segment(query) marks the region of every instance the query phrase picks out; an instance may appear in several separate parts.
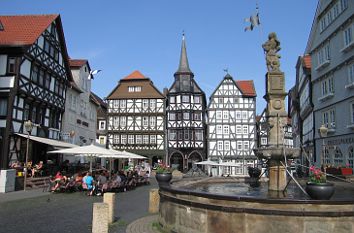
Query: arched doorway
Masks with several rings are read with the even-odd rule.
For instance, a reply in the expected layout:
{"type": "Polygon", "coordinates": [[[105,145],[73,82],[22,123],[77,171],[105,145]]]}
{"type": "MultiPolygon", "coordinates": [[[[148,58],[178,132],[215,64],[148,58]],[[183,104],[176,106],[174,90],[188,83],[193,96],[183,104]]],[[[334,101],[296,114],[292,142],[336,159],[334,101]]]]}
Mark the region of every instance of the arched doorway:
{"type": "Polygon", "coordinates": [[[175,152],[171,155],[170,160],[170,164],[172,169],[176,169],[180,171],[183,171],[183,155],[181,153],[175,152]]]}
{"type": "Polygon", "coordinates": [[[193,164],[197,162],[199,162],[203,160],[201,155],[196,151],[194,151],[189,155],[188,160],[188,170],[190,170],[191,169],[193,164]]]}

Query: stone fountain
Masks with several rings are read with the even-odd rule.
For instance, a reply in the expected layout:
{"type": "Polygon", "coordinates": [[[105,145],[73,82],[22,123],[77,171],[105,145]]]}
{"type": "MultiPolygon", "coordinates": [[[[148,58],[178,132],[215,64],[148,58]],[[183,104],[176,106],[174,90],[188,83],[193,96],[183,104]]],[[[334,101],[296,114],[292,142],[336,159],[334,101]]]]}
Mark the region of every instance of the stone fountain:
{"type": "Polygon", "coordinates": [[[284,101],[287,94],[285,90],[285,78],[284,74],[280,69],[280,62],[279,60],[280,56],[278,53],[280,49],[280,43],[275,33],[274,32],[269,34],[268,39],[262,46],[265,53],[267,67],[268,71],[266,75],[266,93],[263,98],[267,101],[266,114],[266,123],[269,127],[268,138],[268,148],[259,148],[254,150],[256,156],[260,159],[268,159],[269,181],[268,189],[271,191],[284,191],[287,183],[285,163],[287,159],[293,159],[299,157],[300,153],[300,148],[285,148],[284,143],[284,127],[287,123],[287,114],[284,101]]]}
{"type": "Polygon", "coordinates": [[[341,183],[331,200],[312,200],[302,192],[301,186],[297,186],[291,181],[287,187],[285,160],[299,157],[300,150],[283,147],[283,128],[287,120],[284,101],[286,95],[284,83],[284,73],[280,71],[279,53],[280,45],[275,33],[271,33],[267,42],[262,45],[266,55],[268,71],[266,75],[266,93],[264,97],[268,103],[266,113],[269,130],[269,147],[255,150],[257,156],[268,160],[269,182],[261,182],[260,187],[252,187],[247,178],[201,177],[184,178],[179,180],[174,180],[170,186],[160,187],[159,192],[160,201],[158,222],[165,232],[174,233],[267,233],[272,232],[305,233],[315,232],[330,233],[354,233],[354,186],[341,183]],[[342,190],[338,190],[341,185],[342,190]],[[287,192],[282,192],[286,188],[287,192]]]}

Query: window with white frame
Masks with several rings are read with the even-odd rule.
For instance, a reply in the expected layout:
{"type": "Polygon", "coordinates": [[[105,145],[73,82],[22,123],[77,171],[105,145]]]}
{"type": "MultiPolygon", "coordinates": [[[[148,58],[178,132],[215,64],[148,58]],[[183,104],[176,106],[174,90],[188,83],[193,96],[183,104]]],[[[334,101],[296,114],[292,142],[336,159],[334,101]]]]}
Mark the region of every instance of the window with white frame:
{"type": "Polygon", "coordinates": [[[329,62],[330,58],[330,45],[331,44],[327,43],[318,51],[318,67],[319,67],[323,65],[328,62],[329,62]]]}
{"type": "Polygon", "coordinates": [[[217,143],[217,147],[219,151],[222,151],[223,149],[223,142],[222,141],[218,141],[217,143]]]}
{"type": "Polygon", "coordinates": [[[170,103],[175,103],[175,96],[171,96],[170,99],[170,103]]]}
{"type": "Polygon", "coordinates": [[[99,121],[99,130],[105,130],[106,126],[106,122],[104,121],[99,121]]]}
{"type": "Polygon", "coordinates": [[[322,112],[322,123],[328,128],[334,128],[336,127],[335,118],[335,109],[332,109],[322,112]]]}
{"type": "Polygon", "coordinates": [[[222,111],[216,111],[216,119],[222,119],[222,111]]]}
{"type": "Polygon", "coordinates": [[[334,83],[332,75],[331,77],[325,78],[324,81],[323,79],[321,84],[322,86],[322,96],[325,96],[329,94],[334,93],[334,83]]]}
{"type": "Polygon", "coordinates": [[[324,161],[325,164],[330,165],[331,163],[331,158],[328,147],[325,147],[323,151],[324,161]]]}
{"type": "Polygon", "coordinates": [[[156,117],[155,116],[151,116],[150,119],[150,125],[151,127],[155,127],[156,125],[156,117]]]}
{"type": "Polygon", "coordinates": [[[237,141],[237,150],[242,150],[242,141],[237,141]]]}
{"type": "Polygon", "coordinates": [[[143,135],[143,144],[149,144],[149,135],[143,135]]]}
{"type": "Polygon", "coordinates": [[[126,145],[127,143],[127,135],[121,135],[121,144],[126,145]]]}
{"type": "Polygon", "coordinates": [[[229,125],[224,125],[223,128],[223,134],[224,134],[228,135],[229,133],[229,125]]]}
{"type": "Polygon", "coordinates": [[[119,144],[119,135],[117,134],[115,134],[113,140],[114,144],[119,144]]]}
{"type": "Polygon", "coordinates": [[[150,144],[156,144],[156,135],[150,135],[150,144]]]}
{"type": "Polygon", "coordinates": [[[0,116],[6,116],[7,114],[7,98],[0,98],[0,116]]]}
{"type": "Polygon", "coordinates": [[[216,125],[216,133],[218,134],[222,134],[222,125],[216,125]]]}
{"type": "Polygon", "coordinates": [[[149,100],[147,99],[143,99],[143,109],[148,109],[149,105],[149,100]]]}
{"type": "Polygon", "coordinates": [[[133,86],[128,86],[128,92],[134,92],[135,91],[135,87],[133,86]]]}
{"type": "Polygon", "coordinates": [[[244,135],[248,135],[248,128],[249,130],[248,125],[243,125],[243,133],[244,135]]]}
{"type": "Polygon", "coordinates": [[[348,83],[350,84],[354,83],[354,63],[351,63],[348,67],[348,83]]]}
{"type": "Polygon", "coordinates": [[[244,144],[244,150],[247,151],[249,150],[249,141],[245,141],[244,144]]]}
{"type": "Polygon", "coordinates": [[[353,43],[353,35],[354,37],[353,30],[354,24],[352,24],[347,27],[347,28],[343,30],[344,44],[344,48],[351,46],[353,43]]]}
{"type": "Polygon", "coordinates": [[[174,130],[169,130],[169,140],[176,140],[176,131],[174,130]]]}
{"type": "Polygon", "coordinates": [[[267,138],[261,138],[261,143],[262,147],[263,145],[267,145],[267,138]]]}
{"type": "Polygon", "coordinates": [[[119,117],[115,116],[113,119],[113,125],[114,127],[118,127],[119,125],[119,117]]]}
{"type": "Polygon", "coordinates": [[[126,108],[126,100],[120,100],[120,108],[126,108]]]}
{"type": "Polygon", "coordinates": [[[128,135],[128,144],[134,144],[134,135],[128,135]]]}
{"type": "Polygon", "coordinates": [[[229,119],[229,112],[227,111],[223,111],[223,119],[229,119]]]}
{"type": "Polygon", "coordinates": [[[136,144],[139,144],[137,145],[142,144],[142,135],[136,135],[136,144]]]}
{"type": "Polygon", "coordinates": [[[151,110],[155,110],[156,108],[156,99],[150,99],[150,108],[151,110]]]}
{"type": "Polygon", "coordinates": [[[242,134],[242,126],[240,125],[236,125],[236,134],[242,134]]]}
{"type": "Polygon", "coordinates": [[[194,103],[198,104],[202,101],[200,101],[200,96],[194,96],[194,103]]]}
{"type": "Polygon", "coordinates": [[[145,127],[149,126],[148,125],[149,118],[146,116],[144,116],[143,119],[143,126],[145,127]]]}
{"type": "Polygon", "coordinates": [[[203,134],[202,130],[196,130],[195,133],[195,140],[198,141],[202,141],[203,139],[203,134]]]}
{"type": "Polygon", "coordinates": [[[189,130],[183,130],[184,134],[184,140],[189,140],[190,139],[189,135],[190,137],[189,132],[189,130]]]}
{"type": "Polygon", "coordinates": [[[190,118],[190,113],[188,112],[184,112],[183,115],[183,119],[185,120],[189,120],[190,118]]]}
{"type": "Polygon", "coordinates": [[[230,151],[230,141],[224,141],[224,151],[230,151]]]}
{"type": "Polygon", "coordinates": [[[112,100],[113,104],[113,108],[119,108],[119,100],[112,100]]]}
{"type": "Polygon", "coordinates": [[[320,23],[320,32],[324,31],[344,10],[348,7],[348,0],[341,0],[339,1],[338,1],[324,14],[323,15],[319,21],[320,23]]]}
{"type": "Polygon", "coordinates": [[[248,116],[247,111],[242,111],[242,119],[247,120],[248,119],[247,114],[248,116]]]}
{"type": "Polygon", "coordinates": [[[169,113],[169,120],[175,120],[176,118],[176,114],[174,113],[169,113]]]}
{"type": "Polygon", "coordinates": [[[188,95],[182,95],[182,102],[185,103],[189,103],[190,101],[190,96],[188,95]]]}
{"type": "Polygon", "coordinates": [[[202,117],[201,118],[202,114],[200,113],[194,113],[194,120],[199,121],[200,121],[202,117]]]}
{"type": "Polygon", "coordinates": [[[236,111],[236,119],[241,119],[241,112],[240,111],[236,111]]]}
{"type": "Polygon", "coordinates": [[[126,117],[125,116],[121,116],[120,119],[120,125],[121,127],[125,127],[126,125],[126,117]]]}

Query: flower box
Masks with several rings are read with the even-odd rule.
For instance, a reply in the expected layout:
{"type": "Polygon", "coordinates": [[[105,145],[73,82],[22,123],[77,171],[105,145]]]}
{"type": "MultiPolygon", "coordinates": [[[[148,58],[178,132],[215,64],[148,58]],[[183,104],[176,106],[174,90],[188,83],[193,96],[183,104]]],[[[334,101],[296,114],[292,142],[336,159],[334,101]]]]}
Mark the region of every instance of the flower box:
{"type": "Polygon", "coordinates": [[[341,174],[341,175],[346,176],[354,174],[353,173],[353,172],[352,168],[340,168],[341,174]]]}

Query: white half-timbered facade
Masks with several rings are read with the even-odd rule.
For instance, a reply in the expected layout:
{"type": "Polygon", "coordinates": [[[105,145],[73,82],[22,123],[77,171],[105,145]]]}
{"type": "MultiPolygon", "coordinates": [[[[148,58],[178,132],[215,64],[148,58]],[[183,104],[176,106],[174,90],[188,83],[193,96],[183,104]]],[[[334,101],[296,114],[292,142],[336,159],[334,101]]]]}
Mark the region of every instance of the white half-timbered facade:
{"type": "Polygon", "coordinates": [[[167,105],[166,109],[167,123],[167,142],[168,150],[166,162],[174,168],[182,171],[191,168],[193,163],[207,159],[206,158],[206,126],[205,122],[206,112],[206,101],[204,93],[197,84],[194,79],[194,75],[190,70],[187,57],[185,41],[183,35],[181,54],[179,67],[176,73],[174,74],[175,80],[168,92],[167,97],[167,105]]]}
{"type": "Polygon", "coordinates": [[[256,138],[256,124],[255,119],[256,97],[253,81],[234,81],[231,76],[227,74],[216,89],[211,96],[207,110],[208,116],[208,159],[220,164],[227,163],[233,166],[221,166],[212,169],[213,175],[244,175],[248,174],[247,167],[255,165],[257,159],[254,154],[253,150],[255,146],[256,138]]]}
{"type": "Polygon", "coordinates": [[[165,135],[164,131],[165,123],[165,117],[164,113],[165,109],[165,97],[153,84],[153,82],[138,71],[134,72],[121,80],[116,88],[111,92],[107,98],[108,110],[107,130],[108,144],[114,149],[131,151],[151,158],[153,162],[163,158],[165,151],[165,135]]]}
{"type": "MultiPolygon", "coordinates": [[[[59,139],[62,125],[62,119],[65,107],[66,89],[72,79],[60,16],[56,15],[24,15],[20,16],[0,16],[1,27],[0,32],[0,56],[1,102],[0,125],[2,138],[1,143],[1,167],[5,169],[12,160],[25,161],[26,138],[24,137],[27,133],[24,127],[24,122],[30,119],[33,124],[31,135],[49,139],[59,139]]],[[[36,164],[40,160],[46,162],[46,153],[48,144],[31,141],[29,147],[29,160],[36,164]]]]}

